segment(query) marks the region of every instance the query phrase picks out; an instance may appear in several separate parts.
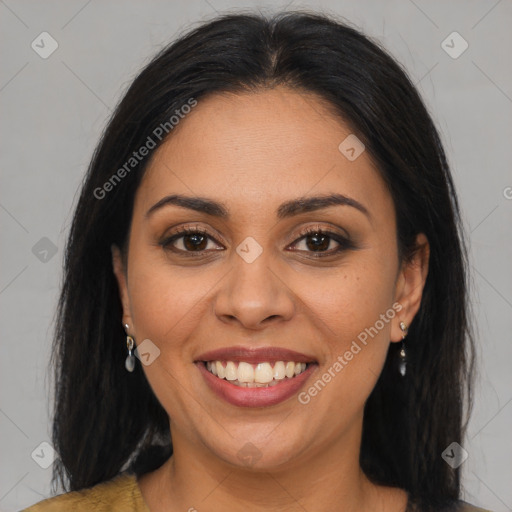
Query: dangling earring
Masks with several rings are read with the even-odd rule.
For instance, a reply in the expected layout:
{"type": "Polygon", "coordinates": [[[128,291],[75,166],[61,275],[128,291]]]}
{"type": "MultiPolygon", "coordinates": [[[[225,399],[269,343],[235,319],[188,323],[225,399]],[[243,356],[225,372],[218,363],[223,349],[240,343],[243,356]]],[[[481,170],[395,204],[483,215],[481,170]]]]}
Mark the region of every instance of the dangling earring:
{"type": "Polygon", "coordinates": [[[132,350],[134,346],[134,342],[133,338],[129,335],[128,334],[129,325],[125,323],[125,329],[127,333],[126,342],[128,351],[128,355],[125,361],[125,367],[127,371],[132,372],[133,372],[135,365],[135,358],[133,354],[132,355],[132,350]]]}
{"type": "Polygon", "coordinates": [[[406,355],[404,340],[407,336],[408,328],[405,322],[401,321],[399,325],[402,332],[402,343],[401,348],[399,354],[399,371],[403,378],[406,373],[406,366],[407,362],[406,355]]]}

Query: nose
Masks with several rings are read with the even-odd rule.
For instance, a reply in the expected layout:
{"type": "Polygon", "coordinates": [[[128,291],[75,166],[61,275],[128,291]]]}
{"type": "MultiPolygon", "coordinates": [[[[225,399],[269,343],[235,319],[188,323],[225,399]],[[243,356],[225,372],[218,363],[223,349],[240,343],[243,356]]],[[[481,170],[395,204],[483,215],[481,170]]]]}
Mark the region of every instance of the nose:
{"type": "Polygon", "coordinates": [[[250,330],[260,330],[271,324],[290,320],[294,314],[295,304],[292,291],[279,274],[278,270],[270,268],[270,262],[264,251],[255,261],[248,263],[237,254],[233,254],[234,263],[231,270],[223,281],[215,298],[214,310],[217,317],[225,323],[233,323],[250,330]]]}

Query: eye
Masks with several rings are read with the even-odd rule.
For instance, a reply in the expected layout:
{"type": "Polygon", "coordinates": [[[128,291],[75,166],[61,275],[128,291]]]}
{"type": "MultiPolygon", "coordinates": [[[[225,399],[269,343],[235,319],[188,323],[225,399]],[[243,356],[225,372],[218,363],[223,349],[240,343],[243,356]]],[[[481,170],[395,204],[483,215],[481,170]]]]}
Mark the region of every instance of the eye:
{"type": "Polygon", "coordinates": [[[346,237],[338,233],[336,233],[317,227],[312,228],[308,228],[301,233],[301,238],[292,245],[301,244],[306,249],[299,249],[300,252],[312,252],[315,257],[331,256],[347,249],[354,248],[353,243],[346,237]],[[333,245],[335,246],[333,250],[333,245]]]}
{"type": "MultiPolygon", "coordinates": [[[[200,256],[209,251],[214,250],[218,250],[223,248],[207,231],[197,227],[186,227],[160,241],[160,245],[165,249],[187,256],[200,256]]],[[[319,227],[315,227],[307,229],[300,233],[300,238],[291,245],[294,246],[302,244],[305,249],[298,249],[298,252],[312,253],[313,257],[324,257],[331,256],[347,249],[355,248],[354,244],[345,236],[319,227]]]]}
{"type": "Polygon", "coordinates": [[[208,246],[209,241],[216,241],[207,232],[207,231],[197,227],[192,228],[186,227],[164,239],[160,244],[163,248],[182,253],[187,255],[194,256],[198,253],[197,255],[201,255],[201,253],[212,248],[208,246]]]}

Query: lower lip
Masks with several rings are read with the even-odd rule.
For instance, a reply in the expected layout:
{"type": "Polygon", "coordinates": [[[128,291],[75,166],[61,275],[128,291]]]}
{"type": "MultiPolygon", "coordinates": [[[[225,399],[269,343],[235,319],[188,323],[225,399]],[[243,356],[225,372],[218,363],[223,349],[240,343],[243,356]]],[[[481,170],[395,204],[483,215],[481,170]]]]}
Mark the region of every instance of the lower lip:
{"type": "Polygon", "coordinates": [[[238,386],[224,379],[218,378],[206,369],[205,363],[197,361],[196,365],[202,374],[211,390],[220,397],[233,405],[243,407],[266,407],[278,404],[286,400],[298,392],[298,391],[304,384],[316,367],[316,364],[310,364],[304,372],[292,378],[286,378],[282,380],[274,386],[249,388],[238,386]]]}

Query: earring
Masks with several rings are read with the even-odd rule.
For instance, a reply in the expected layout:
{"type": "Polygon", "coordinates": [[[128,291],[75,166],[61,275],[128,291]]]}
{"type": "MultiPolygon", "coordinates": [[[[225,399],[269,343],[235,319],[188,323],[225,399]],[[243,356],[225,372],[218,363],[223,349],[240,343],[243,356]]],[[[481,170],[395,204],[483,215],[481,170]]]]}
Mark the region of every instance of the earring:
{"type": "MultiPolygon", "coordinates": [[[[132,372],[133,372],[135,365],[135,358],[133,354],[132,355],[132,350],[134,346],[134,342],[133,338],[129,335],[127,334],[126,341],[128,351],[128,355],[125,361],[125,367],[127,371],[132,372]]],[[[125,323],[125,329],[127,333],[128,333],[129,325],[125,323]]]]}
{"type": "Polygon", "coordinates": [[[407,361],[405,347],[404,340],[407,336],[408,328],[405,322],[401,321],[399,325],[402,332],[402,343],[401,348],[399,354],[399,371],[403,378],[406,373],[406,367],[407,361]]]}

